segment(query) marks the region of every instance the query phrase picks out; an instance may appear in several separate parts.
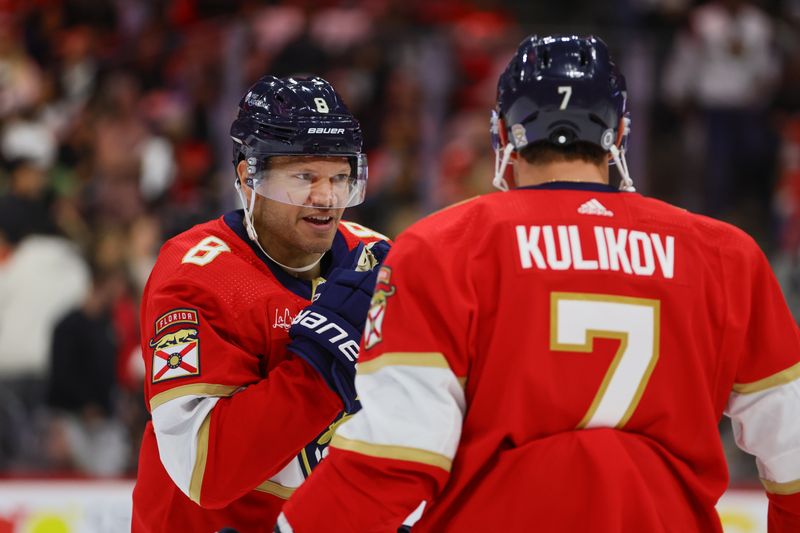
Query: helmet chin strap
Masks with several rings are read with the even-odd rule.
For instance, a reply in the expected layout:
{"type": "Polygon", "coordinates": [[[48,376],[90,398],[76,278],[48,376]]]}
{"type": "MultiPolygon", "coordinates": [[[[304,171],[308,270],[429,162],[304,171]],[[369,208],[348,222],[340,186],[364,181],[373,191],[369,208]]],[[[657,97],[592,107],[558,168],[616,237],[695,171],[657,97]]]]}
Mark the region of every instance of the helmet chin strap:
{"type": "Polygon", "coordinates": [[[238,194],[244,210],[244,224],[248,236],[258,247],[265,256],[280,267],[290,272],[299,273],[307,272],[314,268],[321,260],[324,255],[324,253],[315,261],[308,265],[301,267],[291,267],[281,263],[268,254],[259,241],[257,233],[253,223],[253,210],[256,192],[255,189],[252,190],[249,207],[246,201],[238,179],[235,184],[238,194]]]}
{"type": "MultiPolygon", "coordinates": [[[[495,166],[495,174],[492,183],[494,187],[504,192],[509,190],[509,186],[505,178],[505,171],[510,160],[514,147],[510,142],[502,150],[496,149],[495,166]]],[[[612,144],[609,150],[613,160],[619,170],[622,179],[619,186],[619,189],[626,192],[635,192],[636,190],[631,179],[626,160],[624,150],[620,150],[616,145],[612,144]]]]}
{"type": "Polygon", "coordinates": [[[609,150],[622,178],[619,187],[620,190],[627,192],[634,192],[636,191],[627,166],[624,151],[620,150],[616,145],[612,144],[609,150]]]}
{"type": "Polygon", "coordinates": [[[492,183],[494,187],[504,192],[509,190],[509,186],[505,178],[505,171],[510,160],[511,155],[515,147],[509,142],[502,150],[502,157],[501,154],[501,150],[497,148],[495,155],[495,174],[492,183]]]}

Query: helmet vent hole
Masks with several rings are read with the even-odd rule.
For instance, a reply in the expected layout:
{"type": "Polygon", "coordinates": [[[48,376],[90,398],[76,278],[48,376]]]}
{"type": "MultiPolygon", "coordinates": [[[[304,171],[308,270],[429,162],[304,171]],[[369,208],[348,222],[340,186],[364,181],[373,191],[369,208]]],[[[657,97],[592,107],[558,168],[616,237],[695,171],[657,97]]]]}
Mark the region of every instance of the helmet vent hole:
{"type": "Polygon", "coordinates": [[[548,50],[544,48],[541,52],[539,59],[540,68],[549,68],[551,64],[551,57],[548,50]]]}
{"type": "Polygon", "coordinates": [[[589,62],[589,58],[587,53],[584,49],[579,52],[579,66],[584,67],[588,66],[589,62]]]}

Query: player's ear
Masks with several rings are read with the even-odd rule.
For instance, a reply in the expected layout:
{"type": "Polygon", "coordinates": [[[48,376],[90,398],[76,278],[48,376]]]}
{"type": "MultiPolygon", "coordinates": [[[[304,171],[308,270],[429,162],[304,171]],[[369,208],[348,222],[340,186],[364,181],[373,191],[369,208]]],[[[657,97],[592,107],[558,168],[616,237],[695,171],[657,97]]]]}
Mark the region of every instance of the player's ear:
{"type": "Polygon", "coordinates": [[[244,192],[248,195],[250,194],[250,187],[247,186],[246,180],[248,175],[247,170],[247,162],[243,159],[238,162],[236,167],[237,175],[241,189],[244,192]]]}

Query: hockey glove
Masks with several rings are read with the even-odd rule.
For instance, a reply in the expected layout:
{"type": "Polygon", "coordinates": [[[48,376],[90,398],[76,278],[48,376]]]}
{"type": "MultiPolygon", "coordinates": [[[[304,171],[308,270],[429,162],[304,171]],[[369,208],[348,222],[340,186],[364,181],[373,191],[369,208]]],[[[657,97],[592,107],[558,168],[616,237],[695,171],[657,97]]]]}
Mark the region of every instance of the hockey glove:
{"type": "MultiPolygon", "coordinates": [[[[361,243],[345,258],[340,267],[333,268],[327,280],[317,288],[319,297],[294,318],[289,333],[291,340],[287,348],[300,356],[319,372],[329,385],[341,397],[346,412],[353,413],[359,409],[354,383],[360,341],[376,280],[379,263],[377,257],[361,243]]],[[[376,249],[382,261],[388,251],[389,243],[384,243],[376,249]]]]}
{"type": "Polygon", "coordinates": [[[369,244],[366,248],[369,250],[377,264],[378,269],[384,261],[387,255],[390,250],[390,243],[384,240],[380,240],[369,244]]]}

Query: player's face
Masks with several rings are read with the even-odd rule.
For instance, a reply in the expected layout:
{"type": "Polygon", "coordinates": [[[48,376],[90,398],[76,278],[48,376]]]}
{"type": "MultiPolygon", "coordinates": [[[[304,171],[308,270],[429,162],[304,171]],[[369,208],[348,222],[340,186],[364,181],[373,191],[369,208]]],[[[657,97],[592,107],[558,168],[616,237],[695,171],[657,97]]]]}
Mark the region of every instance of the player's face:
{"type": "MultiPolygon", "coordinates": [[[[254,223],[261,242],[270,254],[275,254],[281,262],[288,261],[289,266],[301,266],[311,255],[323,253],[330,249],[339,222],[345,209],[330,207],[335,192],[326,189],[327,183],[331,187],[335,187],[335,179],[325,179],[352,173],[346,157],[321,157],[317,158],[281,156],[270,158],[270,169],[289,175],[307,175],[316,176],[323,185],[311,187],[303,206],[287,204],[257,195],[254,207],[254,223]],[[298,265],[291,264],[296,261],[298,265]]],[[[250,199],[250,189],[245,187],[248,203],[250,199]]],[[[240,165],[240,177],[243,169],[243,161],[240,165]]]]}

